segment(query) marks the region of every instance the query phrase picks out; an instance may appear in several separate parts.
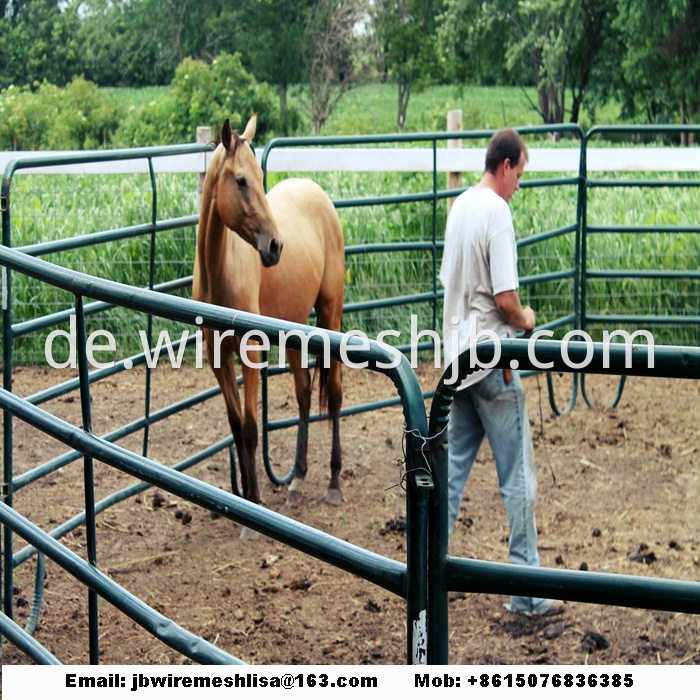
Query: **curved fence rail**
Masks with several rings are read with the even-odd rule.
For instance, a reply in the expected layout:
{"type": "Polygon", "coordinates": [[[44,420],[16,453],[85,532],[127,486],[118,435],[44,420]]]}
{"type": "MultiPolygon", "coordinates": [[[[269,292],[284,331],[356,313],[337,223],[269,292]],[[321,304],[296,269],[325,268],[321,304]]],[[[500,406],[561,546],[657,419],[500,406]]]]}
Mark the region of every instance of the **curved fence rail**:
{"type": "MultiPolygon", "coordinates": [[[[76,298],[81,405],[85,429],[68,424],[6,390],[0,390],[0,404],[7,415],[17,417],[74,448],[85,460],[85,471],[90,476],[93,458],[100,461],[314,556],[375,583],[407,599],[411,612],[407,621],[409,658],[419,663],[426,655],[427,568],[423,559],[425,552],[427,493],[433,486],[420,455],[427,426],[422,393],[418,382],[405,357],[397,367],[381,370],[376,365],[393,365],[394,356],[375,342],[367,350],[364,344],[350,342],[344,351],[351,361],[364,362],[388,375],[397,387],[406,425],[408,482],[407,495],[408,521],[414,524],[406,565],[394,562],[273,513],[112,444],[90,433],[90,406],[85,327],[82,300],[84,296],[192,325],[198,316],[204,320],[198,325],[221,331],[260,332],[274,345],[280,332],[307,335],[310,353],[324,355],[324,340],[313,334],[313,328],[284,322],[134,288],[80,274],[2,247],[0,261],[5,268],[26,274],[71,292],[76,298]]],[[[198,662],[215,663],[237,661],[184,632],[135,599],[97,570],[94,488],[90,477],[86,478],[85,515],[88,545],[88,562],[83,561],[38,528],[13,513],[10,488],[0,513],[5,535],[4,602],[6,617],[12,618],[13,531],[19,533],[37,550],[56,561],[89,587],[91,640],[90,659],[98,663],[97,614],[98,593],[162,640],[198,662]]],[[[341,359],[342,334],[328,332],[332,358],[341,359]]],[[[302,341],[298,335],[290,335],[289,346],[300,350],[302,341]]],[[[12,444],[6,454],[9,464],[8,484],[12,484],[12,444]]]]}

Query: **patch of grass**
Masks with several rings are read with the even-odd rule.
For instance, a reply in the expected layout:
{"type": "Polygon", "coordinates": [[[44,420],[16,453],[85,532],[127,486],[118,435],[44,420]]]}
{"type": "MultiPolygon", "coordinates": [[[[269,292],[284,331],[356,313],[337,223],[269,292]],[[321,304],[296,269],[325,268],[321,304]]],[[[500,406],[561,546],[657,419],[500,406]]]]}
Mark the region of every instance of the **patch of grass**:
{"type": "Polygon", "coordinates": [[[138,108],[148,104],[169,93],[171,89],[170,86],[151,86],[153,87],[131,88],[109,87],[99,88],[100,92],[126,108],[138,108]]]}
{"type": "MultiPolygon", "coordinates": [[[[429,132],[446,130],[446,113],[453,109],[461,109],[463,114],[463,126],[464,130],[479,129],[494,129],[506,126],[521,126],[542,124],[541,118],[531,104],[538,104],[535,88],[522,89],[518,87],[488,87],[461,85],[439,85],[411,94],[404,132],[429,132]]],[[[321,131],[324,136],[362,134],[396,133],[398,94],[396,85],[383,83],[359,87],[345,94],[321,131]]],[[[616,123],[619,119],[619,108],[614,102],[599,108],[595,114],[582,110],[581,123],[585,130],[595,123],[616,123]]],[[[301,88],[293,92],[298,102],[301,88]]]]}

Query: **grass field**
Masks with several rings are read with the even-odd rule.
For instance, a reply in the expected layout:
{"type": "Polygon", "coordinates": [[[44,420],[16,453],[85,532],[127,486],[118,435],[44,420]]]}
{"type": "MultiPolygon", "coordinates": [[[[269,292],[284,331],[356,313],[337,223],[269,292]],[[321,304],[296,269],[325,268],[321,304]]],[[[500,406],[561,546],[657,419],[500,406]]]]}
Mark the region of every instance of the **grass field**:
{"type": "MultiPolygon", "coordinates": [[[[532,87],[525,90],[515,87],[443,86],[434,86],[411,95],[404,132],[441,131],[446,128],[446,115],[448,110],[460,108],[463,112],[463,129],[483,129],[540,124],[542,120],[531,105],[530,100],[536,104],[536,92],[532,87]]],[[[357,88],[345,94],[322,130],[323,136],[362,134],[396,133],[396,126],[398,94],[396,86],[385,84],[373,84],[357,88]]],[[[150,102],[170,90],[169,86],[137,89],[127,88],[102,88],[104,92],[127,107],[137,108],[150,102]]],[[[614,123],[618,121],[619,107],[612,102],[593,115],[584,110],[581,116],[581,125],[585,130],[595,123],[614,123]]],[[[303,110],[300,99],[301,88],[292,87],[289,93],[289,105],[303,110]]],[[[310,121],[306,121],[306,129],[306,135],[311,135],[310,121]]]]}

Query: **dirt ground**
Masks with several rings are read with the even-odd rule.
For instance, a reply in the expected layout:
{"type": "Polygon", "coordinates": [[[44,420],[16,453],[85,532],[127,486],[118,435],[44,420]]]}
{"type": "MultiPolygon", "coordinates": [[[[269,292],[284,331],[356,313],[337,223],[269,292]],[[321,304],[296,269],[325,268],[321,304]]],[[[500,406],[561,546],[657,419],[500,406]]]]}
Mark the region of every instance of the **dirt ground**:
{"type": "MultiPolygon", "coordinates": [[[[113,579],[182,626],[251,664],[401,664],[406,662],[406,603],[394,595],[269,539],[240,541],[238,525],[152,488],[98,515],[98,566],[113,579]]],[[[580,396],[573,413],[551,416],[544,378],[525,378],[538,463],[540,548],[543,566],[697,581],[700,571],[700,501],[698,401],[700,382],[629,378],[618,408],[586,407],[580,396]]],[[[450,601],[450,664],[695,664],[700,662],[700,616],[571,603],[562,616],[535,620],[506,612],[502,595],[457,594],[450,601]]],[[[303,506],[292,512],[285,505],[285,488],[272,486],[259,468],[264,505],[339,537],[403,562],[405,555],[405,533],[389,524],[404,514],[397,463],[402,457],[402,416],[397,407],[342,419],[344,502],[336,507],[324,503],[331,435],[326,424],[312,425],[310,465],[303,506]]],[[[507,526],[489,448],[483,447],[473,471],[450,552],[455,555],[507,562],[507,526]]],[[[49,561],[42,611],[35,637],[64,663],[88,663],[87,591],[49,561]]],[[[148,456],[170,465],[228,435],[222,398],[218,397],[152,427],[148,456]]],[[[100,601],[100,662],[108,664],[178,664],[186,661],[104,601],[100,601]]],[[[79,461],[14,494],[16,508],[48,530],[82,510],[82,469],[79,461]]],[[[144,372],[135,369],[92,386],[93,430],[99,435],[142,415],[144,372]]],[[[208,369],[156,370],[153,379],[153,410],[214,384],[208,369]]],[[[17,474],[65,450],[52,440],[15,421],[15,467],[17,474]]],[[[393,394],[393,386],[384,376],[345,369],[345,405],[393,394]]],[[[15,613],[24,624],[31,608],[35,560],[15,570],[15,613]]],[[[189,474],[230,491],[228,456],[222,453],[189,470],[189,474]]],[[[24,396],[58,379],[57,370],[17,369],[14,375],[15,392],[24,396]]],[[[272,380],[271,418],[294,414],[293,392],[285,377],[272,380]]],[[[271,459],[281,472],[290,467],[295,433],[286,429],[272,434],[271,459]]],[[[132,482],[132,478],[97,464],[97,499],[132,482]]],[[[72,395],[44,404],[45,409],[79,424],[80,400],[72,395]]],[[[589,395],[606,407],[617,390],[612,378],[588,377],[589,395]]],[[[4,639],[2,663],[25,664],[29,660],[4,639]]],[[[62,540],[85,557],[85,529],[80,528],[62,540]]],[[[561,406],[567,404],[571,377],[555,378],[561,406]]],[[[425,389],[436,385],[437,371],[425,368],[419,373],[425,389]]],[[[140,434],[119,443],[139,451],[140,434]]]]}

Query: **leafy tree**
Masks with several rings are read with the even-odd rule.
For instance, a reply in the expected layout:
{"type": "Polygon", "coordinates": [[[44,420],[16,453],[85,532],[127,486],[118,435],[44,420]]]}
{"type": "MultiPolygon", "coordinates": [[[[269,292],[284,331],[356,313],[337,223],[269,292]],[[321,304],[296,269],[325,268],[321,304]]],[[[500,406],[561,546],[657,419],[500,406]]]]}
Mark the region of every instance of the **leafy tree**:
{"type": "Polygon", "coordinates": [[[83,71],[87,78],[103,86],[142,86],[163,84],[172,79],[174,67],[163,63],[160,40],[153,26],[143,21],[141,12],[145,7],[143,2],[130,2],[126,0],[92,0],[84,4],[82,11],[83,19],[80,34],[83,51],[83,71]]]}
{"type": "Polygon", "coordinates": [[[448,46],[457,46],[463,39],[474,56],[490,61],[499,56],[503,58],[503,65],[513,81],[521,86],[534,85],[537,90],[537,102],[531,101],[532,106],[546,124],[569,121],[578,122],[584,98],[592,104],[603,99],[614,68],[621,60],[619,35],[614,22],[618,0],[496,0],[490,3],[477,4],[470,0],[449,0],[448,9],[442,19],[441,37],[446,38],[448,46]],[[466,38],[462,32],[450,28],[457,26],[454,18],[471,13],[476,20],[466,38]]]}
{"type": "Polygon", "coordinates": [[[4,2],[0,2],[0,19],[12,17],[18,15],[24,7],[31,0],[5,0],[4,2]]]}
{"type": "Polygon", "coordinates": [[[56,0],[33,0],[24,2],[2,2],[3,13],[0,23],[0,84],[4,86],[11,84],[30,84],[44,80],[62,85],[70,81],[73,75],[80,72],[80,46],[76,38],[80,25],[76,2],[65,6],[56,0]]]}
{"type": "Polygon", "coordinates": [[[302,58],[302,44],[309,11],[316,4],[315,0],[250,0],[240,3],[241,7],[235,15],[228,15],[237,27],[234,39],[235,50],[240,52],[243,65],[259,79],[277,87],[280,109],[284,115],[289,107],[287,97],[290,86],[300,83],[304,80],[304,64],[302,58]]]}
{"type": "Polygon", "coordinates": [[[245,6],[254,6],[253,0],[233,4],[213,0],[94,0],[81,3],[82,30],[81,36],[85,51],[85,74],[103,85],[125,85],[132,86],[168,84],[173,78],[177,67],[186,56],[211,61],[217,54],[234,46],[236,33],[241,31],[241,18],[245,6]]]}
{"type": "Polygon", "coordinates": [[[643,117],[650,122],[670,122],[678,120],[682,123],[697,121],[700,116],[700,54],[696,48],[700,34],[700,0],[619,0],[619,17],[615,22],[627,48],[622,64],[622,80],[618,90],[622,103],[622,116],[626,119],[643,117]]]}
{"type": "Polygon", "coordinates": [[[296,123],[296,112],[287,113],[287,96],[290,85],[304,81],[304,68],[301,51],[302,39],[308,12],[316,4],[314,0],[239,0],[232,2],[205,0],[89,0],[83,3],[83,43],[85,47],[85,75],[103,85],[127,85],[131,86],[167,84],[174,78],[177,66],[186,58],[210,62],[221,52],[238,53],[245,69],[261,80],[277,87],[280,107],[290,123],[296,123]]]}
{"type": "Polygon", "coordinates": [[[366,34],[360,34],[357,30],[357,25],[364,17],[365,3],[361,0],[319,0],[308,15],[303,37],[303,56],[308,92],[307,105],[310,111],[314,135],[320,133],[322,127],[343,95],[362,81],[375,69],[372,52],[364,51],[370,44],[366,34]]]}
{"type": "Polygon", "coordinates": [[[577,38],[570,48],[567,80],[572,102],[569,120],[576,123],[580,122],[580,111],[585,102],[591,112],[598,106],[604,104],[612,95],[610,87],[615,81],[615,76],[618,72],[623,52],[623,44],[615,22],[617,15],[617,0],[584,0],[581,4],[580,25],[576,28],[577,38]]]}
{"type": "Polygon", "coordinates": [[[440,80],[448,84],[495,85],[514,85],[513,74],[506,68],[504,59],[505,41],[509,36],[509,32],[500,26],[496,27],[482,11],[481,3],[476,0],[445,0],[443,12],[438,16],[437,37],[437,62],[440,80]]]}
{"type": "Polygon", "coordinates": [[[397,83],[398,92],[397,125],[399,131],[404,128],[407,110],[412,89],[421,89],[438,74],[437,29],[437,17],[442,12],[443,0],[374,0],[373,20],[382,48],[384,63],[389,77],[397,83]]]}

